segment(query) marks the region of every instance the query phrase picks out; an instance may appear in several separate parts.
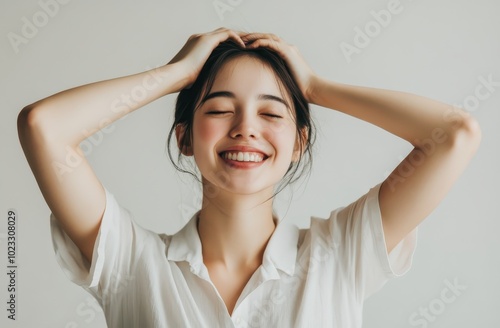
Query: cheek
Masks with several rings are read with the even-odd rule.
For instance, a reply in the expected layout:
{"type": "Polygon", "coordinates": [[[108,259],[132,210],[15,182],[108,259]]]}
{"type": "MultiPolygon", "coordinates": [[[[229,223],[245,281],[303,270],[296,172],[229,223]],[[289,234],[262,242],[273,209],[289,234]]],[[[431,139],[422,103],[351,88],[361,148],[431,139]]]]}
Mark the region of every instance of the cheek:
{"type": "Polygon", "coordinates": [[[266,130],[266,138],[273,141],[275,143],[280,145],[280,149],[286,150],[287,152],[292,150],[294,146],[296,132],[296,128],[294,123],[290,121],[284,121],[282,122],[277,122],[269,126],[266,130]]]}
{"type": "Polygon", "coordinates": [[[202,143],[209,143],[210,141],[220,137],[221,131],[221,127],[213,121],[205,120],[206,121],[196,122],[193,125],[193,131],[194,139],[202,143]]]}
{"type": "Polygon", "coordinates": [[[281,137],[284,135],[291,135],[295,134],[296,128],[295,122],[289,118],[285,118],[287,119],[282,119],[274,121],[269,122],[266,126],[266,130],[269,130],[271,134],[276,136],[277,137],[281,137]]]}

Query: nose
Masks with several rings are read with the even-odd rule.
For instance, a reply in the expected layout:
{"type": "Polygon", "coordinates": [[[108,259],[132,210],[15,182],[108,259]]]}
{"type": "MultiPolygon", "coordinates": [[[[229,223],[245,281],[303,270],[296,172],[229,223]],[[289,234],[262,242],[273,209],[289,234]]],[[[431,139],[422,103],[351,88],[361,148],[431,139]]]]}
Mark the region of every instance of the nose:
{"type": "Polygon", "coordinates": [[[259,131],[258,124],[257,120],[252,117],[247,113],[241,113],[238,115],[236,115],[232,126],[230,132],[230,136],[233,138],[259,138],[259,131]]]}

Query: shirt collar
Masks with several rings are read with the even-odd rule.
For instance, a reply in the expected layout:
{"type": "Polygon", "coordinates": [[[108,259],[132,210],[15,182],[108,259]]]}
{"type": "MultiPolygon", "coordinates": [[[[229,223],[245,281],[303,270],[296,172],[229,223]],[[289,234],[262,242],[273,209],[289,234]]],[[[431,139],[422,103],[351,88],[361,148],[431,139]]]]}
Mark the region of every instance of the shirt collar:
{"type": "MultiPolygon", "coordinates": [[[[297,253],[299,230],[297,226],[281,220],[274,214],[277,225],[269,241],[263,256],[263,265],[266,270],[275,276],[279,276],[276,270],[276,268],[290,275],[294,274],[297,253]]],[[[197,229],[196,223],[199,211],[194,214],[186,225],[179,231],[173,235],[166,251],[168,261],[187,261],[193,270],[200,271],[203,263],[201,241],[197,229]]]]}

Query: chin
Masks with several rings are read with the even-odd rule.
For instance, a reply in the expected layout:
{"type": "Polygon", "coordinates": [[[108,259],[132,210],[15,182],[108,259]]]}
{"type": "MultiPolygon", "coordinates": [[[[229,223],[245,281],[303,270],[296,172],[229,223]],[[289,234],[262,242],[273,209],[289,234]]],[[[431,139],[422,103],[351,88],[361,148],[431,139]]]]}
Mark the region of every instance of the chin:
{"type": "Polygon", "coordinates": [[[271,197],[274,191],[274,186],[258,186],[254,185],[254,186],[246,184],[247,185],[242,185],[243,183],[237,185],[232,183],[230,185],[222,186],[218,186],[210,183],[205,185],[204,190],[204,196],[209,197],[216,197],[222,193],[226,194],[227,197],[236,196],[256,196],[261,194],[264,199],[271,197]]]}

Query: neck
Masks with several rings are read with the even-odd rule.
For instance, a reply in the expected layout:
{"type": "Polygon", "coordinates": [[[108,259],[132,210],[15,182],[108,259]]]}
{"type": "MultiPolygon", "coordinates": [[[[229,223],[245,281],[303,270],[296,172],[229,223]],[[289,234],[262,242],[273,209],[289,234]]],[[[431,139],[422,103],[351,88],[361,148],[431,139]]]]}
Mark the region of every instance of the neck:
{"type": "Polygon", "coordinates": [[[237,195],[220,192],[216,197],[203,197],[203,205],[198,218],[198,230],[200,237],[204,262],[208,266],[219,266],[225,270],[234,272],[250,268],[255,268],[261,265],[264,252],[268,242],[275,228],[272,209],[272,199],[264,202],[269,196],[264,198],[253,195],[237,195]]]}

